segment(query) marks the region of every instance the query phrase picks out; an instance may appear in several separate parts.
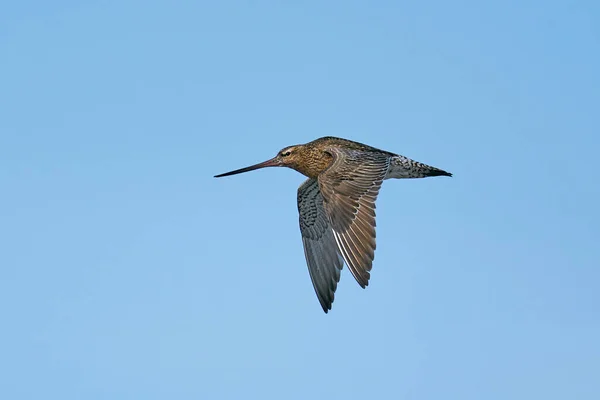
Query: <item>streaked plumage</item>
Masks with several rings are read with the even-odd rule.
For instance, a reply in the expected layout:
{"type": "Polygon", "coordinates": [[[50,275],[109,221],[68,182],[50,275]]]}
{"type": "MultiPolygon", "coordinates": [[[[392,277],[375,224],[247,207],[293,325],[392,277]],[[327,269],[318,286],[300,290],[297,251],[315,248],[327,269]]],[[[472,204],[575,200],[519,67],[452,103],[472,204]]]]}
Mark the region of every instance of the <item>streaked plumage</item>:
{"type": "Polygon", "coordinates": [[[306,260],[313,285],[322,308],[327,313],[331,308],[344,261],[359,284],[363,288],[368,285],[376,246],[375,233],[375,203],[383,180],[393,178],[422,178],[432,176],[453,176],[447,172],[396,154],[374,148],[360,143],[333,137],[324,137],[303,145],[290,146],[283,149],[273,159],[245,168],[218,175],[216,177],[226,176],[272,166],[288,166],[309,177],[298,189],[298,206],[300,227],[306,260]]]}

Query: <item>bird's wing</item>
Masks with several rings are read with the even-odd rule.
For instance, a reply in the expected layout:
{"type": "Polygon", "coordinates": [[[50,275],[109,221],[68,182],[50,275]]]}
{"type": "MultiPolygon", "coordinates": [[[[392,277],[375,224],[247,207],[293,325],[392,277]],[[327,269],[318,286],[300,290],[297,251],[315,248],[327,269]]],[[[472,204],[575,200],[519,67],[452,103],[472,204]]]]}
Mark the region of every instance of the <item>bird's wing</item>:
{"type": "Polygon", "coordinates": [[[331,226],[323,205],[323,200],[317,179],[308,179],[298,188],[298,206],[300,227],[306,260],[313,285],[320,303],[325,313],[330,310],[334,299],[334,294],[340,279],[340,272],[343,267],[343,260],[338,250],[331,226]]]}
{"type": "Polygon", "coordinates": [[[319,175],[318,180],[324,203],[324,207],[332,226],[334,238],[345,261],[356,280],[363,288],[368,285],[376,246],[375,231],[375,202],[390,163],[388,154],[375,152],[333,147],[326,150],[333,155],[333,163],[319,175]]]}

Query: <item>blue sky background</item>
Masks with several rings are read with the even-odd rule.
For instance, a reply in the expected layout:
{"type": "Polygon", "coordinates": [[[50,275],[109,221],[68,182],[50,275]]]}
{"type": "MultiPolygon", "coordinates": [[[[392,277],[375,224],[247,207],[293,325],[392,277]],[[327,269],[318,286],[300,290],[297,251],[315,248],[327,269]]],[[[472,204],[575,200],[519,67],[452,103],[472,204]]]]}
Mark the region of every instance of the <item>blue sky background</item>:
{"type": "Polygon", "coordinates": [[[278,399],[334,398],[355,399],[600,399],[600,253],[598,153],[600,146],[600,3],[593,1],[403,2],[317,1],[291,2],[259,1],[59,1],[8,1],[0,13],[0,316],[0,397],[6,399],[204,399],[250,398],[278,399]],[[370,287],[363,291],[344,268],[332,313],[323,314],[313,291],[305,263],[297,220],[296,190],[304,178],[290,169],[270,169],[217,180],[213,175],[268,159],[283,147],[328,135],[345,137],[405,155],[453,172],[455,177],[385,182],[378,201],[378,245],[370,287]]]}

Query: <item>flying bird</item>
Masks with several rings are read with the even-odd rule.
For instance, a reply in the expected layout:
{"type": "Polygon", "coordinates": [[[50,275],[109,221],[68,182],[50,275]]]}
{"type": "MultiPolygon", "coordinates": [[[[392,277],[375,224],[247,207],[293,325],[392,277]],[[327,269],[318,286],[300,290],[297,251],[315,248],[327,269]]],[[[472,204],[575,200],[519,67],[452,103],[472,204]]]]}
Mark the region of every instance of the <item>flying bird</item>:
{"type": "Polygon", "coordinates": [[[421,178],[439,176],[452,176],[451,173],[413,160],[406,157],[349,140],[333,137],[323,137],[308,143],[286,147],[273,158],[264,162],[215,176],[222,177],[246,172],[267,167],[289,167],[308,177],[298,189],[297,198],[300,228],[309,273],[318,299],[325,313],[331,309],[344,261],[360,286],[364,289],[368,284],[376,247],[375,220],[375,202],[384,179],[421,178]]]}

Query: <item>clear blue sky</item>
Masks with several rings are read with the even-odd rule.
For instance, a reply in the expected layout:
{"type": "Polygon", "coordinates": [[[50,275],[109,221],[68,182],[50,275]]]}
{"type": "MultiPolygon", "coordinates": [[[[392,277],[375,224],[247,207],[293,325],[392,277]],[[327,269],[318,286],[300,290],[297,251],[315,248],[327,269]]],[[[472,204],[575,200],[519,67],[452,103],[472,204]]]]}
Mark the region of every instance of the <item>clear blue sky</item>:
{"type": "Polygon", "coordinates": [[[600,4],[596,1],[505,1],[403,2],[315,1],[293,2],[257,1],[7,1],[0,14],[0,399],[19,399],[265,399],[600,399],[600,194],[598,156],[600,148],[600,4]],[[269,169],[218,180],[213,175],[271,158],[280,148],[329,135],[344,137],[396,152],[450,171],[455,177],[385,181],[378,202],[378,245],[370,287],[363,291],[344,268],[332,312],[322,313],[307,273],[298,225],[295,191],[305,177],[289,169],[269,169]]]}

